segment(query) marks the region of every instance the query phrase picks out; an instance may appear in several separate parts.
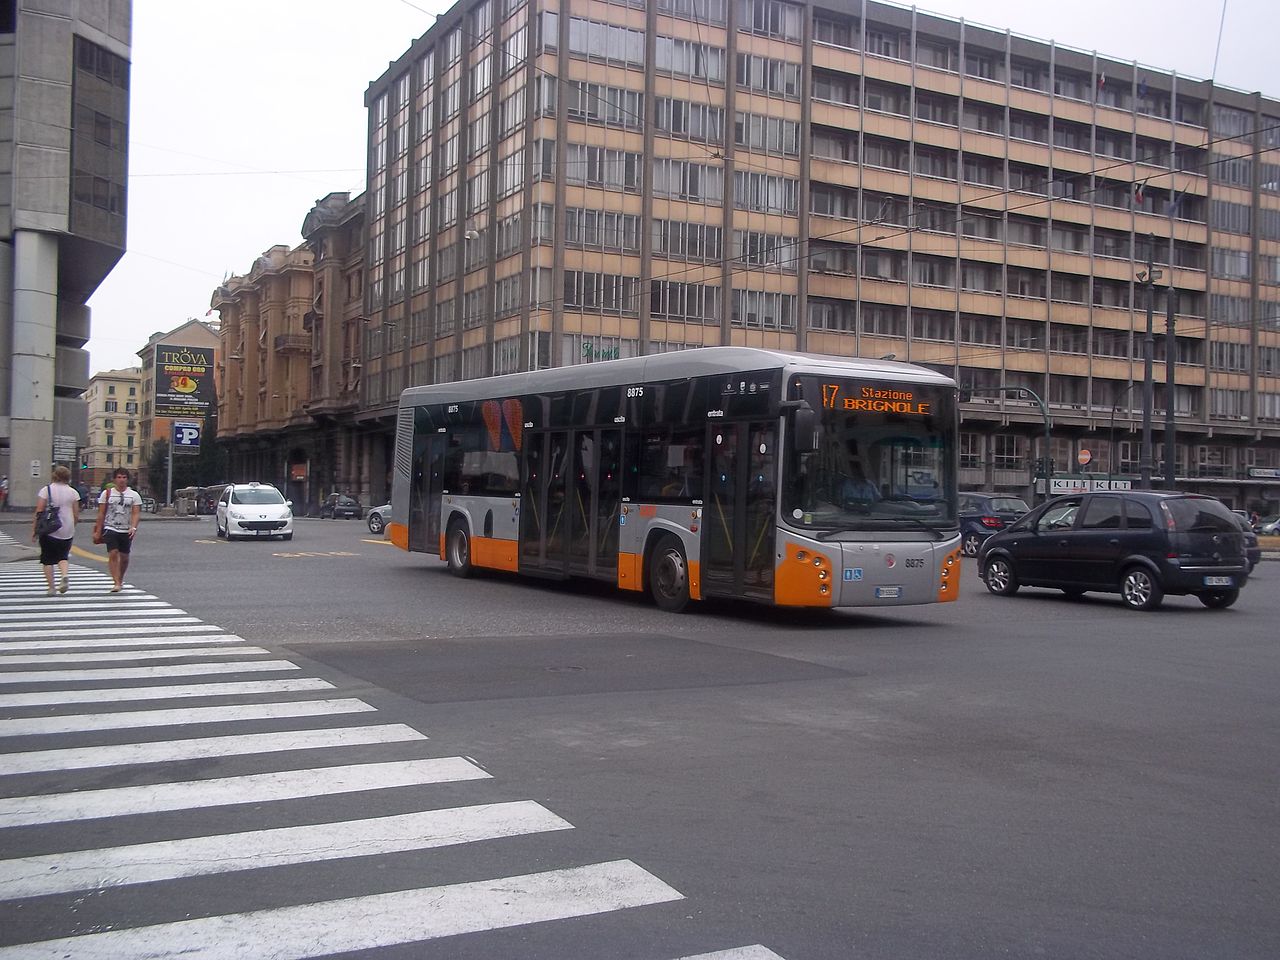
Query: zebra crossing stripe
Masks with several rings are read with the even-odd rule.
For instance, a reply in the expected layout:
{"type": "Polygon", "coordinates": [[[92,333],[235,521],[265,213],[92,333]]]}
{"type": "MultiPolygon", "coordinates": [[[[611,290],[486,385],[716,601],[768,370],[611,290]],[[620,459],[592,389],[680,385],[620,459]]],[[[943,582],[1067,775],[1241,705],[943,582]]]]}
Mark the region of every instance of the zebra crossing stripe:
{"type": "Polygon", "coordinates": [[[7,632],[6,639],[33,639],[43,637],[101,637],[105,632],[109,632],[114,636],[147,635],[159,632],[177,633],[182,632],[196,633],[210,631],[210,625],[202,623],[195,617],[189,618],[174,618],[175,625],[153,623],[145,626],[114,623],[102,626],[81,628],[29,629],[7,632]]]}
{"type": "Polygon", "coordinates": [[[314,678],[221,682],[180,685],[82,690],[60,690],[0,695],[0,708],[53,705],[75,703],[132,701],[163,699],[215,697],[271,693],[303,692],[334,688],[330,682],[314,678]]]}
{"type": "Polygon", "coordinates": [[[781,956],[759,944],[678,958],[678,960],[784,960],[781,956]]]}
{"type": "Polygon", "coordinates": [[[543,832],[572,829],[572,825],[534,801],[513,801],[382,817],[159,842],[0,861],[0,900],[7,900],[248,870],[412,851],[543,832]]]}
{"type": "Polygon", "coordinates": [[[69,670],[45,670],[0,672],[0,685],[26,683],[93,681],[128,679],[145,679],[227,673],[266,672],[292,671],[300,669],[296,664],[285,660],[261,660],[208,663],[160,665],[107,668],[88,668],[69,670]]]}
{"type": "Polygon", "coordinates": [[[235,705],[68,715],[51,717],[0,720],[0,737],[38,736],[82,732],[200,724],[326,716],[377,711],[375,707],[355,698],[339,698],[275,703],[235,705]]]}
{"type": "Polygon", "coordinates": [[[64,770],[158,763],[278,752],[428,740],[423,734],[401,723],[352,727],[221,736],[77,748],[67,748],[11,753],[4,758],[0,774],[13,775],[64,770]]]}
{"type": "Polygon", "coordinates": [[[247,957],[270,957],[274,960],[297,960],[588,915],[684,899],[680,893],[628,859],[551,871],[183,921],[146,927],[108,931],[0,949],[0,960],[62,960],[69,956],[85,960],[241,960],[247,957]]]}
{"type": "Polygon", "coordinates": [[[150,618],[182,617],[187,616],[186,612],[175,608],[151,609],[138,609],[132,606],[127,608],[123,607],[111,610],[97,610],[82,611],[68,610],[28,612],[0,616],[0,622],[7,624],[28,624],[38,626],[34,621],[46,621],[53,620],[80,624],[95,623],[112,623],[131,618],[143,621],[150,618]]]}
{"type": "Polygon", "coordinates": [[[462,757],[450,757],[314,768],[204,780],[171,782],[68,793],[0,798],[0,828],[128,816],[160,812],[335,795],[390,788],[489,778],[489,774],[462,757]]]}
{"type": "Polygon", "coordinates": [[[200,657],[221,657],[270,654],[267,649],[259,647],[229,647],[202,647],[81,653],[37,654],[11,654],[0,651],[0,670],[13,665],[56,665],[76,663],[176,659],[200,657]]]}
{"type": "Polygon", "coordinates": [[[122,637],[110,636],[61,641],[57,640],[26,641],[21,643],[5,642],[3,650],[7,652],[92,649],[99,647],[122,647],[171,646],[185,644],[223,643],[227,644],[248,643],[245,639],[235,634],[205,633],[205,634],[122,637]]]}
{"type": "Polygon", "coordinates": [[[77,597],[73,594],[61,595],[52,603],[46,595],[19,601],[2,598],[6,601],[0,604],[0,613],[5,620],[10,616],[32,610],[48,610],[53,603],[61,613],[125,608],[134,609],[147,609],[158,608],[173,609],[168,603],[154,598],[140,598],[136,600],[103,601],[99,598],[77,597]]]}

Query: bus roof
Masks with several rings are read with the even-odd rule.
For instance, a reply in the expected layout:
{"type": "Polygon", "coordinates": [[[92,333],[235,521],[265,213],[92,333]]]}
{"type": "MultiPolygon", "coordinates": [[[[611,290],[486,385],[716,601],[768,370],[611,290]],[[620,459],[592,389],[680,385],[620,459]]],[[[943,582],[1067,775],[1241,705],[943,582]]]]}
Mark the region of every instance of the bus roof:
{"type": "Polygon", "coordinates": [[[476,400],[626,384],[639,384],[700,376],[732,374],[752,370],[785,369],[788,375],[802,373],[832,376],[859,376],[874,380],[954,387],[953,379],[925,367],[895,361],[831,356],[732,346],[719,346],[689,349],[639,357],[580,364],[486,378],[412,387],[403,390],[399,406],[410,407],[432,402],[476,400]]]}

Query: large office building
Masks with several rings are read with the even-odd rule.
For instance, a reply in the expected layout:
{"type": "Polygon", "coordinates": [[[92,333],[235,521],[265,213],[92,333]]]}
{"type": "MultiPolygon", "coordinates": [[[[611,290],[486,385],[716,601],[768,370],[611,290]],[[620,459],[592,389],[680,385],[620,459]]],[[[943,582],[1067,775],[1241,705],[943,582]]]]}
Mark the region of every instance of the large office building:
{"type": "Polygon", "coordinates": [[[974,392],[963,413],[962,484],[974,487],[1025,488],[1045,430],[1039,406],[1000,387],[1025,387],[1044,399],[1052,423],[1052,458],[1063,471],[1089,449],[1092,471],[1138,474],[1148,297],[1154,314],[1155,475],[1161,476],[1163,411],[1174,406],[1178,484],[1213,491],[1238,507],[1280,500],[1280,102],[1170,72],[877,2],[786,3],[779,0],[485,0],[457,4],[370,86],[363,409],[387,423],[403,386],[712,344],[744,344],[849,356],[894,357],[943,369],[974,392]],[[1175,325],[1171,353],[1165,335],[1169,296],[1175,325]]]}
{"type": "Polygon", "coordinates": [[[0,468],[10,479],[10,501],[16,506],[33,505],[56,457],[77,469],[75,450],[86,445],[88,422],[83,393],[89,382],[89,356],[84,347],[90,336],[88,299],[124,253],[131,25],[131,2],[51,2],[47,0],[17,0],[0,4],[0,468]]]}
{"type": "Polygon", "coordinates": [[[80,481],[95,493],[110,480],[115,470],[122,467],[130,472],[131,478],[137,477],[145,461],[139,441],[140,409],[143,376],[141,366],[100,372],[92,376],[84,395],[87,409],[87,440],[82,452],[80,481]]]}

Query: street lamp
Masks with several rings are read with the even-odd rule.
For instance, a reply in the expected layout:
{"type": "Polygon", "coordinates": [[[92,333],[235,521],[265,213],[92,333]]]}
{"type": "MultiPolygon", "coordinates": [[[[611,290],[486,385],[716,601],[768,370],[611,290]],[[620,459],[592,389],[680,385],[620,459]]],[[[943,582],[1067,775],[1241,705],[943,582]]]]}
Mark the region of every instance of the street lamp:
{"type": "Polygon", "coordinates": [[[1146,332],[1143,343],[1144,371],[1142,436],[1139,467],[1141,489],[1150,489],[1152,480],[1153,460],[1152,435],[1152,414],[1154,402],[1153,391],[1154,334],[1153,329],[1154,285],[1163,276],[1162,271],[1153,268],[1154,245],[1155,241],[1154,235],[1148,235],[1148,257],[1146,270],[1137,273],[1137,281],[1146,287],[1146,332]]]}

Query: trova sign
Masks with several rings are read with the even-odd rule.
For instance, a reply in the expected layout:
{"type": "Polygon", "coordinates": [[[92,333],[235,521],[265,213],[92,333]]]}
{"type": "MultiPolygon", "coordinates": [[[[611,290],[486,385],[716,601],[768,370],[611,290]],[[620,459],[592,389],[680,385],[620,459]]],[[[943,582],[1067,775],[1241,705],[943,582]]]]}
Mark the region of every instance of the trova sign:
{"type": "Polygon", "coordinates": [[[161,345],[156,348],[154,415],[158,417],[177,418],[206,418],[216,402],[213,360],[213,349],[204,347],[161,345]]]}

